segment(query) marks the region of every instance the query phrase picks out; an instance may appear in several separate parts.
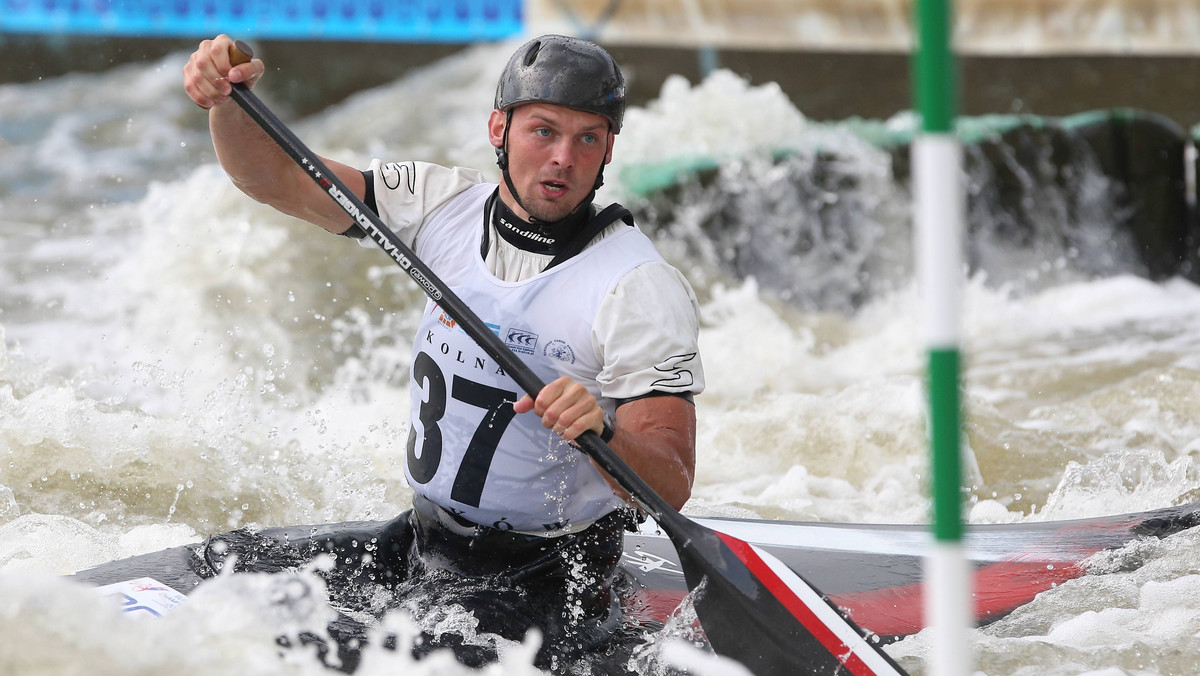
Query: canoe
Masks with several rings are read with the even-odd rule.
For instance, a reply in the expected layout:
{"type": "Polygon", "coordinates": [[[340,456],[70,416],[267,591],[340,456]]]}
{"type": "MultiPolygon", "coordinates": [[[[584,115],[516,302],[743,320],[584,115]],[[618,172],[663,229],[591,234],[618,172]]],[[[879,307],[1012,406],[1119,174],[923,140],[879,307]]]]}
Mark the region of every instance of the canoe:
{"type": "MultiPolygon", "coordinates": [[[[776,557],[842,609],[860,628],[875,635],[885,644],[922,630],[922,562],[931,542],[928,527],[920,525],[823,523],[699,517],[700,524],[755,545],[776,557]]],[[[1032,600],[1037,594],[1073,578],[1089,574],[1088,558],[1101,551],[1117,549],[1146,538],[1162,538],[1200,524],[1200,502],[1142,512],[1073,520],[977,525],[968,527],[962,544],[974,570],[975,622],[981,626],[998,619],[1032,600]]],[[[198,543],[106,563],[74,574],[74,579],[124,595],[126,612],[160,614],[185,601],[186,595],[213,576],[213,547],[237,541],[233,534],[223,534],[198,543]]],[[[663,626],[684,602],[689,591],[671,541],[649,522],[638,532],[626,533],[618,587],[627,622],[642,626],[663,626]]],[[[265,529],[258,534],[298,545],[351,534],[357,543],[387,538],[386,520],[265,529]]],[[[364,633],[362,625],[347,620],[329,632],[338,642],[338,668],[353,672],[364,633]]],[[[251,570],[278,570],[280,563],[253,554],[239,566],[251,570]]],[[[338,565],[356,566],[358,562],[341,558],[338,565]]]]}

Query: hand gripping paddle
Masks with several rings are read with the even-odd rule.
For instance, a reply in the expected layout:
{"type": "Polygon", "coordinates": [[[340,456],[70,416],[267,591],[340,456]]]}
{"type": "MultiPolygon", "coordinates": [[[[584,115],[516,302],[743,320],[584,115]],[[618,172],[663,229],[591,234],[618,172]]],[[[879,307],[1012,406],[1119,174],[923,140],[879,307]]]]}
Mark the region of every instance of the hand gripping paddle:
{"type": "MultiPolygon", "coordinates": [[[[695,598],[696,613],[715,652],[739,661],[759,676],[850,673],[856,676],[898,675],[906,673],[822,594],[768,553],[736,538],[713,531],[685,517],[667,503],[596,434],[588,430],[574,442],[614,478],[659,525],[676,547],[689,589],[705,584],[695,598]]],[[[233,84],[232,98],[366,233],[387,254],[503,368],[525,392],[534,397],[545,385],[482,321],[466,304],[449,290],[427,266],[280,121],[259,98],[241,83],[233,84]]],[[[239,40],[229,54],[235,66],[251,61],[253,50],[239,40]]]]}

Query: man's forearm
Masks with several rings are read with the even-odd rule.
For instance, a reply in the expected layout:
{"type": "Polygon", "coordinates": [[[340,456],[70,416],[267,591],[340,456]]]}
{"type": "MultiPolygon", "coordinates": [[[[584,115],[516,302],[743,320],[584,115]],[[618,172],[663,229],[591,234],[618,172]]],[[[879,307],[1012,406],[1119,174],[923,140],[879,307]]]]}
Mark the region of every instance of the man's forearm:
{"type": "Polygon", "coordinates": [[[299,172],[292,161],[275,142],[237,104],[216,105],[209,111],[209,126],[218,160],[235,185],[243,192],[255,200],[280,208],[290,194],[294,196],[295,174],[299,172]]]}

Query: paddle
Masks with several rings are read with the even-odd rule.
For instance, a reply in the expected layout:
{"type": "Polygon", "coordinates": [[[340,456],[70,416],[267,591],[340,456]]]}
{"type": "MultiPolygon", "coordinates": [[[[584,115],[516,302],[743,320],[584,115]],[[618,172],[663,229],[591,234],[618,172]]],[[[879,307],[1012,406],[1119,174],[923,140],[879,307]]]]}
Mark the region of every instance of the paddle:
{"type": "MultiPolygon", "coordinates": [[[[584,432],[575,443],[619,483],[656,522],[674,543],[690,590],[703,586],[694,599],[697,615],[715,651],[743,663],[759,676],[848,673],[858,676],[905,673],[826,598],[769,554],[733,537],[715,532],[686,518],[667,503],[594,432],[584,432]]],[[[443,285],[436,275],[243,84],[234,84],[232,98],[434,301],[532,397],[545,385],[464,302],[443,285]]],[[[253,51],[239,40],[229,54],[235,66],[251,61],[253,51]]]]}

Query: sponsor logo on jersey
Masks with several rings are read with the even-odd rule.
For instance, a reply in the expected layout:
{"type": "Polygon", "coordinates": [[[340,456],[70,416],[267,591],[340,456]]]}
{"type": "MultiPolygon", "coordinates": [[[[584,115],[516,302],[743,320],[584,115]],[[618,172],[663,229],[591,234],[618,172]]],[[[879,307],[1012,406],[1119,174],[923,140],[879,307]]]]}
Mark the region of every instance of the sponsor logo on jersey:
{"type": "Polygon", "coordinates": [[[569,344],[561,340],[552,340],[546,344],[543,350],[543,355],[571,364],[575,364],[575,355],[573,350],[569,344]]]}
{"type": "Polygon", "coordinates": [[[505,343],[513,352],[527,354],[534,354],[539,339],[538,334],[523,329],[510,328],[507,333],[505,339],[505,343]]]}

